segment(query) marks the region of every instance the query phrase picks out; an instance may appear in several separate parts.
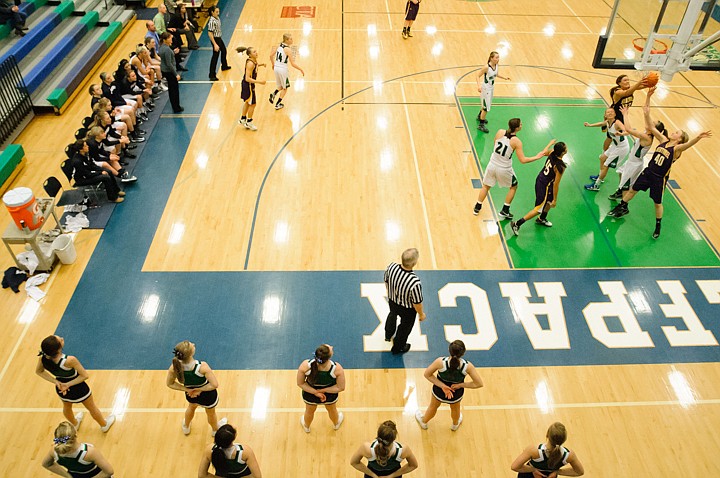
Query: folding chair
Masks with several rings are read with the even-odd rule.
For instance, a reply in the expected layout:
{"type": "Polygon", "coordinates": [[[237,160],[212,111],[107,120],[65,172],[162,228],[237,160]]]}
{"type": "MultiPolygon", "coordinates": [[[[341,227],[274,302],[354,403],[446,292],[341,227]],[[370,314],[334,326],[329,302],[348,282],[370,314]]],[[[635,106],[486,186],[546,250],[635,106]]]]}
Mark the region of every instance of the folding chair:
{"type": "MultiPolygon", "coordinates": [[[[97,204],[101,201],[98,192],[104,190],[104,186],[102,182],[92,185],[76,186],[85,193],[89,192],[93,196],[95,204],[97,204]]],[[[74,184],[73,174],[74,168],[73,168],[71,160],[64,160],[61,164],[61,169],[71,185],[74,184]]]]}
{"type": "Polygon", "coordinates": [[[57,198],[58,193],[61,193],[59,198],[54,205],[60,207],[72,204],[81,204],[85,199],[84,191],[77,189],[64,190],[59,180],[56,177],[52,176],[47,178],[43,185],[45,191],[51,198],[57,198]]]}
{"type": "Polygon", "coordinates": [[[71,160],[76,152],[75,146],[73,142],[72,144],[67,145],[64,151],[67,157],[67,158],[71,160]]]}
{"type": "Polygon", "coordinates": [[[79,140],[79,139],[83,139],[87,136],[88,132],[88,129],[86,128],[79,128],[75,133],[75,138],[79,140]]]}

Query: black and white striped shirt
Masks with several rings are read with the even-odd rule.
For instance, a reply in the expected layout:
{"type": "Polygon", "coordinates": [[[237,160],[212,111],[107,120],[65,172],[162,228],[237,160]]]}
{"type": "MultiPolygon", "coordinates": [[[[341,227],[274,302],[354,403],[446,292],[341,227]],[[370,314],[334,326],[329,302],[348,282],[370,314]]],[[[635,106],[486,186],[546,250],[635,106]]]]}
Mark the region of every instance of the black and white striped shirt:
{"type": "Polygon", "coordinates": [[[420,280],[413,271],[409,271],[403,268],[398,264],[393,262],[387,268],[384,275],[384,281],[386,284],[388,292],[388,298],[395,303],[403,307],[412,308],[414,304],[423,303],[422,288],[420,280]]]}
{"type": "Polygon", "coordinates": [[[207,25],[208,27],[208,31],[213,33],[214,37],[218,38],[222,36],[221,23],[219,19],[212,16],[211,16],[209,20],[207,25]]]}

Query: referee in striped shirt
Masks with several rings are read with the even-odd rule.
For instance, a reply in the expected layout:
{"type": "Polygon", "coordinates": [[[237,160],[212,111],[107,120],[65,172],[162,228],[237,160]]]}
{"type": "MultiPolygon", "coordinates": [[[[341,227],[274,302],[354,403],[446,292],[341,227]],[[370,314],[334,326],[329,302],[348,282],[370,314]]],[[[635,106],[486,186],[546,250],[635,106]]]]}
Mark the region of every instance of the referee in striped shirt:
{"type": "Polygon", "coordinates": [[[391,352],[395,354],[402,354],[411,350],[407,340],[415,322],[416,314],[421,322],[426,319],[426,315],[423,311],[423,303],[422,286],[420,280],[413,271],[419,257],[418,249],[412,248],[404,251],[401,258],[401,265],[393,262],[387,268],[384,275],[384,281],[386,285],[389,301],[390,312],[387,318],[385,326],[385,340],[390,342],[395,335],[391,352]],[[401,323],[397,325],[398,315],[401,323]]]}
{"type": "Polygon", "coordinates": [[[209,79],[212,81],[218,81],[217,75],[217,64],[218,58],[220,56],[222,72],[231,69],[227,61],[227,51],[222,36],[221,23],[219,18],[220,10],[218,6],[214,6],[209,8],[211,16],[207,25],[208,31],[208,35],[213,47],[213,51],[210,64],[209,79]]]}

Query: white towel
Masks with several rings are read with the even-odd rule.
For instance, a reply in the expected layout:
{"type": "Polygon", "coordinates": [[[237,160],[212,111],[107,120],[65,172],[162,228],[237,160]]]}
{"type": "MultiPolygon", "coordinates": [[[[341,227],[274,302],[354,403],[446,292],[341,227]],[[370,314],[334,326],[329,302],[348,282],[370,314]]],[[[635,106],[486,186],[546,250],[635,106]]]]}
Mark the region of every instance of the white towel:
{"type": "Polygon", "coordinates": [[[69,204],[64,207],[64,212],[68,213],[75,212],[83,212],[83,211],[87,210],[87,206],[82,204],[69,204]]]}
{"type": "Polygon", "coordinates": [[[74,216],[68,214],[65,219],[66,223],[65,228],[71,232],[77,232],[85,228],[89,227],[89,221],[86,215],[82,213],[79,213],[74,216]]]}
{"type": "Polygon", "coordinates": [[[25,284],[25,289],[28,296],[37,301],[39,301],[45,297],[46,293],[39,288],[38,286],[46,282],[49,277],[49,273],[42,273],[28,278],[25,284]]]}
{"type": "Polygon", "coordinates": [[[24,266],[28,269],[30,275],[33,275],[39,264],[38,258],[34,251],[27,251],[21,253],[17,255],[17,259],[20,264],[24,266]]]}

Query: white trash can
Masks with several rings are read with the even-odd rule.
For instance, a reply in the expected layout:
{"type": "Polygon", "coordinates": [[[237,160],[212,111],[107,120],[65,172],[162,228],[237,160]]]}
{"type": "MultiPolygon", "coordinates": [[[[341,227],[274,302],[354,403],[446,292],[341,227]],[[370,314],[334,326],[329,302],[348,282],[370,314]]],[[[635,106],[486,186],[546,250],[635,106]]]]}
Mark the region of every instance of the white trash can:
{"type": "Polygon", "coordinates": [[[66,234],[61,234],[53,241],[52,246],[59,259],[62,264],[70,264],[74,263],[77,257],[72,238],[66,234]]]}

